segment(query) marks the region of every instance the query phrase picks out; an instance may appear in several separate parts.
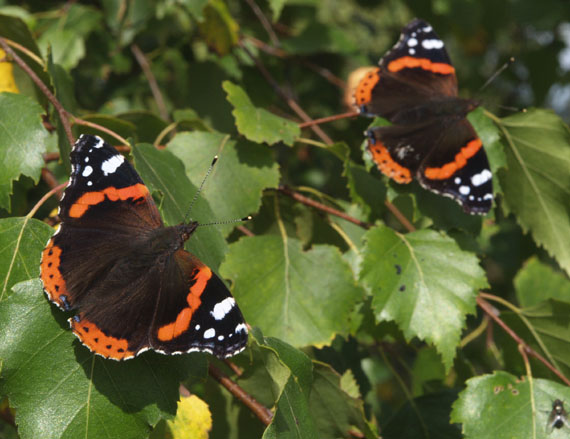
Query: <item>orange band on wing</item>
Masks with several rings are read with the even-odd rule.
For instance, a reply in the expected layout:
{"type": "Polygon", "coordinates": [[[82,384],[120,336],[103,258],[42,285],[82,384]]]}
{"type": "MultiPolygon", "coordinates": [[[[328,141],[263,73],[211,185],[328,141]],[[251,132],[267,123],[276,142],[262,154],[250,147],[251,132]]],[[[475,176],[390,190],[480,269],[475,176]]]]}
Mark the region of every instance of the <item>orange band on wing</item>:
{"type": "Polygon", "coordinates": [[[194,282],[190,288],[186,299],[189,306],[179,312],[174,322],[167,324],[159,328],[157,337],[161,341],[169,341],[179,336],[189,328],[193,313],[197,310],[201,303],[201,295],[205,289],[208,282],[212,276],[211,270],[206,266],[202,266],[195,271],[192,278],[194,282]]]}
{"type": "Polygon", "coordinates": [[[70,320],[72,330],[78,337],[83,344],[88,347],[91,351],[100,355],[106,358],[112,358],[116,360],[121,360],[134,357],[136,353],[128,349],[128,343],[126,339],[121,339],[106,335],[102,330],[88,320],[82,319],[79,322],[72,318],[70,320]]]}
{"type": "Polygon", "coordinates": [[[369,140],[369,148],[373,159],[377,165],[380,171],[390,178],[394,179],[397,183],[410,183],[412,179],[410,170],[400,165],[394,161],[386,147],[376,138],[374,145],[369,140]]]}
{"type": "Polygon", "coordinates": [[[388,70],[392,72],[396,72],[406,68],[418,68],[436,73],[447,75],[448,74],[452,74],[456,71],[452,65],[445,63],[435,63],[426,58],[417,58],[406,56],[391,61],[388,65],[388,70]]]}
{"type": "Polygon", "coordinates": [[[365,105],[371,101],[372,97],[372,91],[373,89],[380,79],[379,74],[380,69],[376,68],[365,75],[360,81],[355,91],[355,102],[357,106],[365,105]]]}
{"type": "Polygon", "coordinates": [[[145,185],[138,182],[137,184],[123,188],[108,187],[101,191],[88,192],[82,195],[69,209],[69,216],[75,218],[83,216],[89,207],[103,202],[106,198],[112,201],[143,198],[149,195],[149,191],[145,185]]]}
{"type": "Polygon", "coordinates": [[[455,172],[465,166],[468,159],[474,156],[482,146],[482,141],[478,138],[466,143],[468,144],[459,151],[456,155],[453,162],[448,163],[438,168],[433,167],[425,169],[424,174],[426,178],[434,180],[442,180],[450,178],[455,172]]]}
{"type": "Polygon", "coordinates": [[[59,296],[63,295],[67,295],[66,285],[62,275],[59,269],[62,249],[54,244],[53,238],[48,243],[42,254],[41,265],[40,267],[41,271],[40,275],[44,288],[48,295],[50,300],[58,305],[60,308],[65,309],[65,305],[59,296]]]}

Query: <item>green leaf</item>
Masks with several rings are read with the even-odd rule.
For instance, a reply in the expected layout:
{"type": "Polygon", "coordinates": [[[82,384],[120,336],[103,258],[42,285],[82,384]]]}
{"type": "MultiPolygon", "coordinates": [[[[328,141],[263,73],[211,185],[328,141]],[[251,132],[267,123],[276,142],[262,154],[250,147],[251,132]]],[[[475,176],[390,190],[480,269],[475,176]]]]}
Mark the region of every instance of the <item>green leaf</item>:
{"type": "Polygon", "coordinates": [[[366,213],[369,218],[381,218],[386,209],[384,203],[386,199],[386,186],[384,182],[376,177],[366,170],[364,166],[353,163],[351,160],[347,159],[345,162],[344,174],[348,181],[347,185],[352,200],[357,203],[366,213]]]}
{"type": "Polygon", "coordinates": [[[498,123],[507,145],[506,151],[508,170],[500,173],[500,177],[504,192],[504,204],[507,210],[514,213],[524,231],[530,231],[536,242],[548,251],[569,274],[570,272],[570,247],[567,240],[570,235],[570,215],[568,215],[568,202],[570,195],[570,131],[561,119],[551,111],[533,109],[525,113],[521,113],[502,119],[498,123]]]}
{"type": "Polygon", "coordinates": [[[16,421],[21,438],[57,438],[102,437],[124,438],[145,437],[161,417],[175,415],[181,369],[189,370],[198,375],[205,375],[206,363],[203,355],[187,355],[175,358],[149,353],[125,362],[106,360],[92,354],[78,342],[69,329],[65,314],[49,304],[42,291],[40,279],[17,284],[13,294],[0,304],[0,357],[2,361],[2,390],[9,397],[11,406],[16,409],[16,421]]]}
{"type": "Polygon", "coordinates": [[[273,22],[277,22],[281,14],[283,7],[284,7],[287,0],[269,0],[269,5],[272,11],[272,20],[273,22]]]}
{"type": "Polygon", "coordinates": [[[230,14],[226,5],[223,0],[210,0],[207,5],[203,8],[204,21],[199,23],[199,28],[201,33],[205,39],[207,44],[212,48],[220,55],[224,55],[230,52],[233,46],[237,44],[239,37],[239,25],[230,14]]]}
{"type": "MultiPolygon", "coordinates": [[[[272,159],[273,152],[268,148],[242,140],[236,142],[230,139],[228,135],[218,133],[198,132],[178,134],[168,145],[168,150],[184,162],[187,177],[197,188],[201,183],[215,155],[220,156],[201,193],[202,197],[207,200],[213,211],[213,220],[220,221],[238,219],[258,211],[261,204],[262,190],[268,187],[276,187],[279,182],[278,164],[272,159]]],[[[228,234],[235,226],[235,224],[220,225],[219,229],[228,234]]]]}
{"type": "Polygon", "coordinates": [[[181,2],[186,8],[195,18],[195,19],[199,21],[203,21],[204,19],[203,10],[207,3],[208,5],[208,0],[181,0],[181,2]]]}
{"type": "Polygon", "coordinates": [[[532,257],[517,274],[514,281],[518,302],[524,307],[530,307],[550,298],[556,299],[570,303],[570,280],[560,273],[555,272],[550,266],[542,263],[536,257],[532,257]]]}
{"type": "Polygon", "coordinates": [[[242,88],[235,84],[229,81],[224,81],[222,85],[227,94],[227,99],[234,108],[233,113],[238,131],[248,139],[258,143],[267,143],[271,145],[280,142],[292,146],[296,138],[300,136],[300,130],[297,124],[293,122],[275,115],[264,109],[255,107],[248,96],[242,88]]]}
{"type": "Polygon", "coordinates": [[[348,317],[355,303],[363,297],[363,291],[355,285],[351,270],[336,248],[324,245],[316,245],[309,251],[303,251],[299,241],[292,238],[283,239],[280,235],[245,237],[230,245],[230,251],[220,271],[224,276],[233,280],[235,296],[246,319],[252,325],[259,326],[267,334],[281,339],[295,346],[304,346],[312,344],[329,344],[336,333],[347,334],[349,327],[348,317]]]}
{"type": "MultiPolygon", "coordinates": [[[[162,196],[161,208],[165,224],[170,225],[178,224],[184,221],[192,200],[197,189],[186,177],[184,166],[182,162],[168,150],[158,150],[149,144],[138,144],[132,150],[137,170],[150,191],[159,191],[162,196]]],[[[220,231],[215,227],[199,227],[184,246],[212,269],[217,270],[227,250],[227,245],[220,231]]],[[[214,215],[207,202],[202,198],[198,198],[193,208],[192,215],[193,219],[203,223],[210,222],[214,215]]]]}
{"type": "Polygon", "coordinates": [[[570,401],[570,389],[566,386],[544,379],[532,379],[532,394],[527,377],[518,378],[505,372],[497,371],[493,374],[476,377],[467,381],[467,388],[461,392],[458,399],[453,405],[451,416],[452,422],[462,423],[462,429],[465,439],[481,439],[544,438],[568,438],[568,433],[566,429],[556,430],[549,436],[548,418],[552,408],[552,404],[555,399],[570,401]]]}
{"type": "Polygon", "coordinates": [[[31,177],[37,184],[44,162],[42,155],[46,150],[47,133],[43,127],[41,118],[43,111],[41,107],[29,97],[17,94],[7,93],[0,93],[0,208],[10,209],[10,196],[12,192],[12,182],[22,174],[31,177]]]}
{"type": "Polygon", "coordinates": [[[360,273],[360,280],[372,289],[374,312],[378,321],[387,320],[394,320],[402,330],[408,340],[415,336],[433,343],[442,357],[447,370],[451,367],[461,332],[465,324],[466,315],[474,313],[477,290],[487,285],[484,274],[475,256],[461,250],[451,238],[430,230],[422,230],[403,235],[396,233],[387,227],[376,227],[367,232],[363,260],[360,273]]]}
{"type": "MultiPolygon", "coordinates": [[[[521,316],[511,312],[502,312],[501,316],[506,324],[510,327],[535,350],[540,353],[557,368],[565,374],[570,374],[570,303],[549,299],[534,306],[520,310],[521,316]]],[[[551,372],[546,370],[541,363],[536,362],[532,365],[536,375],[550,377],[551,372]]],[[[520,356],[514,356],[523,372],[523,367],[520,356]]],[[[509,345],[515,354],[517,347],[514,342],[509,345]]],[[[506,341],[502,345],[507,346],[506,341]]],[[[512,360],[513,356],[507,356],[512,360]]]]}
{"type": "Polygon", "coordinates": [[[53,229],[46,224],[35,219],[25,218],[6,218],[0,220],[0,302],[10,294],[12,286],[19,282],[39,277],[39,257],[49,238],[53,233],[53,229]]]}
{"type": "Polygon", "coordinates": [[[279,399],[274,416],[271,423],[265,431],[262,439],[315,439],[319,438],[313,419],[310,415],[307,399],[307,395],[303,392],[298,382],[297,383],[292,376],[288,381],[279,399]]]}
{"type": "Polygon", "coordinates": [[[341,386],[342,377],[330,366],[323,363],[315,363],[312,388],[310,394],[310,406],[311,414],[316,424],[320,438],[343,438],[352,436],[349,432],[355,430],[364,433],[366,438],[375,438],[379,436],[372,432],[365,419],[363,401],[356,397],[349,395],[341,386]]]}
{"type": "Polygon", "coordinates": [[[136,132],[136,137],[138,142],[153,143],[162,131],[167,127],[167,123],[155,114],[149,111],[139,110],[141,111],[131,111],[119,114],[118,117],[122,120],[134,125],[136,132]]]}

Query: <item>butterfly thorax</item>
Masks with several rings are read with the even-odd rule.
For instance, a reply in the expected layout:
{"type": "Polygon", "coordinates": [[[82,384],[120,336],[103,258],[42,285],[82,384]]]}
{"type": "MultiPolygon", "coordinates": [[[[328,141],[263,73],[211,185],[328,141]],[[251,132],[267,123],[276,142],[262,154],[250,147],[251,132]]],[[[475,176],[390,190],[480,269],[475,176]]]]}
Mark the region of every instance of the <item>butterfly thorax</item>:
{"type": "Polygon", "coordinates": [[[402,109],[395,114],[390,121],[394,124],[403,125],[412,125],[424,123],[436,119],[459,120],[464,118],[471,111],[479,106],[479,102],[475,100],[448,96],[443,96],[423,102],[415,106],[402,109]]]}

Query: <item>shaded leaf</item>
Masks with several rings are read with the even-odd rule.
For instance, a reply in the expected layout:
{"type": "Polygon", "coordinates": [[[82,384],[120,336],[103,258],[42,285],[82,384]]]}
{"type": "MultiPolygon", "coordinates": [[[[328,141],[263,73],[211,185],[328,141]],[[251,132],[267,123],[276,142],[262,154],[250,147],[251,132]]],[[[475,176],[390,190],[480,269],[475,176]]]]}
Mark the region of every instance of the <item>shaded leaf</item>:
{"type": "Polygon", "coordinates": [[[356,47],[352,41],[347,37],[343,30],[336,26],[332,25],[328,25],[316,22],[311,22],[299,35],[283,40],[282,45],[288,52],[299,55],[311,54],[320,52],[341,53],[350,53],[355,51],[356,47]]]}
{"type": "MultiPolygon", "coordinates": [[[[342,380],[341,376],[328,365],[323,363],[314,363],[313,383],[309,399],[311,414],[316,424],[320,438],[344,438],[352,436],[350,431],[358,431],[364,434],[364,437],[372,439],[379,436],[372,432],[365,419],[364,412],[364,405],[362,400],[347,393],[341,386],[342,380]]],[[[357,383],[353,383],[350,387],[354,387],[357,383]]]]}
{"type": "MultiPolygon", "coordinates": [[[[159,191],[162,196],[160,205],[163,215],[163,219],[166,225],[175,225],[187,220],[186,215],[197,189],[187,178],[183,163],[173,154],[167,150],[158,150],[149,144],[138,144],[132,150],[137,170],[150,191],[159,191]]],[[[227,245],[220,231],[215,227],[199,227],[186,243],[185,247],[199,258],[207,265],[217,271],[227,249],[227,245]]],[[[200,197],[196,202],[193,208],[192,215],[193,219],[203,223],[210,222],[215,217],[206,200],[200,197]]]]}
{"type": "MultiPolygon", "coordinates": [[[[215,155],[220,156],[201,193],[202,197],[207,200],[213,211],[213,220],[218,221],[238,219],[258,211],[261,204],[262,190],[268,187],[276,187],[279,182],[278,164],[273,160],[272,151],[268,148],[242,140],[235,142],[226,135],[219,133],[196,132],[178,134],[169,144],[167,149],[183,161],[187,176],[196,188],[200,185],[215,155]]],[[[221,230],[228,234],[238,223],[218,226],[221,230]]]]}
{"type": "Polygon", "coordinates": [[[12,286],[19,282],[39,277],[39,259],[41,253],[54,230],[46,224],[35,219],[25,218],[6,218],[0,220],[0,302],[10,294],[12,286]]]}
{"type": "MultiPolygon", "coordinates": [[[[413,399],[413,403],[409,401],[392,417],[388,423],[382,430],[382,439],[460,439],[462,438],[459,426],[450,424],[450,415],[452,403],[457,399],[457,392],[452,390],[447,390],[436,394],[430,394],[413,399]]],[[[487,436],[490,438],[495,436],[487,436]]]]}
{"type": "Polygon", "coordinates": [[[303,251],[300,242],[292,237],[283,240],[281,236],[265,236],[245,237],[230,245],[230,251],[221,269],[222,275],[233,280],[235,295],[247,321],[252,325],[259,326],[268,335],[277,337],[295,346],[330,343],[336,333],[346,334],[349,328],[348,317],[357,300],[363,297],[363,291],[356,286],[349,266],[342,258],[338,249],[323,245],[316,245],[309,251],[303,251]]]}
{"type": "Polygon", "coordinates": [[[536,242],[548,251],[569,274],[570,272],[570,248],[567,237],[570,236],[570,217],[568,209],[570,196],[570,131],[561,119],[551,111],[535,109],[524,112],[500,120],[499,125],[507,145],[506,151],[508,171],[499,173],[504,192],[504,202],[506,209],[516,215],[517,220],[525,231],[530,231],[536,242]]]}
{"type": "Polygon", "coordinates": [[[297,124],[293,122],[275,115],[264,109],[255,107],[248,96],[242,88],[229,81],[224,81],[222,85],[227,94],[227,99],[235,109],[232,112],[239,132],[249,140],[260,143],[264,142],[271,145],[281,141],[291,147],[295,140],[300,134],[300,130],[297,124]]]}
{"type": "Polygon", "coordinates": [[[375,313],[377,320],[394,320],[402,330],[408,340],[415,336],[434,344],[440,354],[447,369],[451,366],[467,314],[474,313],[477,290],[487,285],[484,274],[475,256],[461,250],[451,238],[430,230],[417,231],[404,235],[398,234],[388,228],[378,226],[366,233],[366,244],[360,274],[360,280],[371,288],[375,313]]]}
{"type": "Polygon", "coordinates": [[[43,127],[41,117],[44,111],[35,101],[26,96],[9,93],[0,93],[0,207],[10,210],[10,196],[12,192],[12,182],[22,174],[31,177],[35,182],[39,180],[41,169],[44,165],[42,154],[46,151],[46,145],[47,133],[43,127]]]}
{"type": "Polygon", "coordinates": [[[467,388],[460,393],[458,399],[453,405],[451,416],[452,422],[462,423],[462,429],[465,439],[478,439],[547,438],[559,439],[568,437],[568,431],[564,428],[560,430],[556,429],[549,436],[548,417],[555,399],[570,401],[570,389],[566,386],[545,379],[533,379],[531,395],[529,383],[526,377],[517,378],[510,374],[498,370],[493,374],[476,377],[467,381],[467,388]]]}
{"type": "Polygon", "coordinates": [[[269,0],[269,5],[272,11],[272,20],[273,22],[277,22],[281,14],[283,7],[285,6],[286,0],[269,0]]]}
{"type": "Polygon", "coordinates": [[[206,364],[204,355],[187,355],[175,358],[149,353],[125,362],[106,360],[92,354],[78,342],[69,329],[65,314],[49,304],[45,297],[39,279],[16,284],[13,294],[0,304],[0,357],[2,361],[2,388],[16,411],[16,421],[21,438],[66,438],[89,437],[132,438],[145,436],[161,417],[175,414],[181,366],[197,375],[205,375],[206,364]]]}
{"type": "MultiPolygon", "coordinates": [[[[230,14],[226,5],[223,0],[210,0],[202,10],[204,21],[199,23],[199,28],[208,45],[214,49],[219,55],[224,55],[230,52],[231,48],[237,44],[239,35],[239,25],[230,14]]],[[[195,8],[192,8],[194,14],[200,6],[200,2],[195,8]]]]}
{"type": "Polygon", "coordinates": [[[536,257],[532,257],[517,274],[514,280],[517,298],[521,306],[526,307],[534,306],[543,301],[551,298],[570,303],[570,280],[560,273],[556,272],[549,266],[540,262],[536,257]]]}

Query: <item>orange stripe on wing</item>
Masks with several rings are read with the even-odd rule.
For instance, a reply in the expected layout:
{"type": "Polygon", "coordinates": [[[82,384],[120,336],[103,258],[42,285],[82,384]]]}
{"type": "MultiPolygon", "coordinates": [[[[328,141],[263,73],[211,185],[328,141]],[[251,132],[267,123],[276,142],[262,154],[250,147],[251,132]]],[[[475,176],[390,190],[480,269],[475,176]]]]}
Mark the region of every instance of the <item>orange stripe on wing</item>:
{"type": "Polygon", "coordinates": [[[406,68],[418,68],[436,73],[447,75],[455,73],[455,69],[452,65],[445,63],[435,63],[426,58],[417,58],[406,56],[391,61],[388,65],[388,70],[392,72],[396,72],[406,68]]]}
{"type": "Polygon", "coordinates": [[[186,299],[189,306],[181,310],[178,314],[174,322],[164,325],[159,328],[157,336],[160,341],[169,341],[179,336],[189,328],[192,317],[194,313],[201,304],[201,299],[200,297],[212,276],[211,270],[206,266],[202,266],[194,272],[192,279],[194,282],[190,288],[186,299]]]}
{"type": "Polygon", "coordinates": [[[368,103],[372,100],[372,91],[380,79],[379,73],[380,69],[376,68],[365,75],[360,81],[355,91],[355,102],[357,106],[364,105],[368,103]]]}
{"type": "Polygon", "coordinates": [[[101,191],[88,192],[82,195],[69,209],[69,217],[78,218],[84,215],[89,208],[89,207],[100,203],[107,199],[111,201],[134,199],[143,198],[149,195],[149,191],[145,185],[140,183],[128,187],[122,188],[109,187],[101,191]]]}
{"type": "Polygon", "coordinates": [[[412,179],[410,170],[402,166],[393,160],[387,148],[376,138],[374,145],[369,141],[368,145],[374,161],[377,165],[380,171],[390,178],[394,179],[397,183],[410,183],[412,179]]]}
{"type": "Polygon", "coordinates": [[[136,352],[128,350],[128,340],[114,337],[107,335],[93,323],[83,318],[79,322],[72,318],[70,320],[72,330],[78,337],[83,344],[88,347],[91,351],[104,357],[119,360],[130,358],[136,355],[136,352]]]}
{"type": "Polygon", "coordinates": [[[482,146],[482,142],[478,137],[477,139],[472,140],[456,154],[454,161],[437,168],[435,167],[425,168],[424,174],[426,178],[434,180],[442,180],[450,178],[455,172],[465,166],[468,159],[474,156],[482,146]]]}
{"type": "Polygon", "coordinates": [[[44,288],[48,295],[50,300],[58,305],[60,308],[65,309],[65,305],[59,296],[67,295],[66,284],[60,271],[59,266],[60,266],[61,248],[55,245],[53,239],[50,239],[44,251],[43,249],[40,269],[41,271],[40,275],[44,288]]]}

